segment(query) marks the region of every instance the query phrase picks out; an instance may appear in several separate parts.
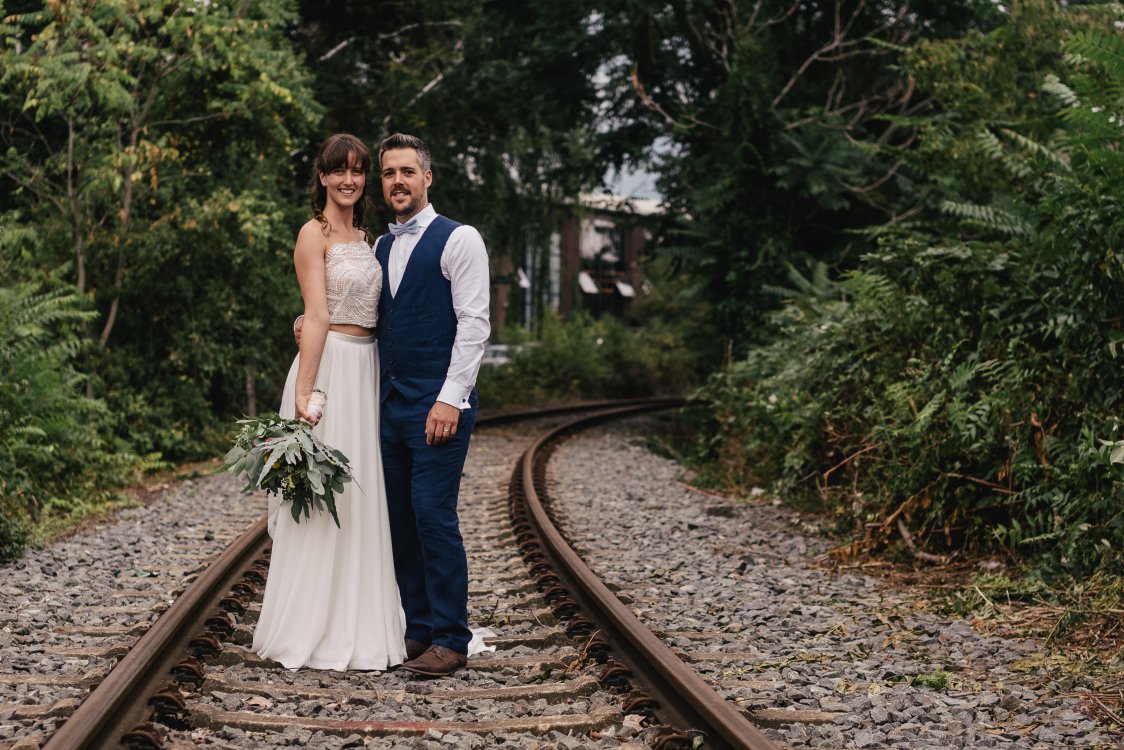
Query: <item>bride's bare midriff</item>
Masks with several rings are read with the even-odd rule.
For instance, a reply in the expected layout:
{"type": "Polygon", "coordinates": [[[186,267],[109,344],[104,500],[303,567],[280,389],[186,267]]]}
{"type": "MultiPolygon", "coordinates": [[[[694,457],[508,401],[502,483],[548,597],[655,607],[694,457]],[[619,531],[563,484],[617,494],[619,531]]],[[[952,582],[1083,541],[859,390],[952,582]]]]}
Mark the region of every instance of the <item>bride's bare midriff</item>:
{"type": "Polygon", "coordinates": [[[330,324],[329,330],[353,336],[362,337],[373,335],[376,329],[350,324],[330,324]]]}

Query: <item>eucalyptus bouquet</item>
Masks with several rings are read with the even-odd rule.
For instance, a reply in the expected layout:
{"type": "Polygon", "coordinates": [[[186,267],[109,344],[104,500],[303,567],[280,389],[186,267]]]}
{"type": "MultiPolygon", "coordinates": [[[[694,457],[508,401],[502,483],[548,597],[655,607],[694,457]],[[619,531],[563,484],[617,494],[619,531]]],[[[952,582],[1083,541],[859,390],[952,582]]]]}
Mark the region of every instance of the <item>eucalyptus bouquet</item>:
{"type": "MultiPolygon", "coordinates": [[[[342,452],[327,445],[314,434],[312,425],[304,420],[284,419],[275,413],[262,416],[237,420],[238,429],[233,446],[225,457],[223,468],[237,475],[246,474],[247,484],[242,490],[245,494],[261,488],[271,495],[280,494],[283,501],[289,501],[292,518],[299,524],[302,515],[308,519],[313,507],[322,512],[326,509],[340,527],[334,494],[341,492],[344,484],[352,480],[348,459],[342,452]]],[[[318,401],[310,400],[310,412],[316,412],[323,404],[322,396],[318,401]]]]}

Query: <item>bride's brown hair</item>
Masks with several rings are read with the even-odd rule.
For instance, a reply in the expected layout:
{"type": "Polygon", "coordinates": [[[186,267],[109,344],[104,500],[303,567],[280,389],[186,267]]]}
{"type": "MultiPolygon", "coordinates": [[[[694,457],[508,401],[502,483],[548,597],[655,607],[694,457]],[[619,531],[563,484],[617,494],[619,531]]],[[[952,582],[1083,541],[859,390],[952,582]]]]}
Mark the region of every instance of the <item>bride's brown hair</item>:
{"type": "MultiPolygon", "coordinates": [[[[369,176],[372,162],[370,152],[366,146],[359,138],[347,133],[339,133],[329,137],[322,145],[314,161],[311,182],[310,200],[314,218],[322,224],[326,236],[332,227],[323,213],[327,200],[327,189],[320,181],[320,175],[329,173],[339,168],[347,168],[357,163],[365,175],[369,176]]],[[[353,227],[363,228],[364,213],[368,204],[367,193],[367,183],[365,180],[362,194],[354,206],[353,227]]]]}

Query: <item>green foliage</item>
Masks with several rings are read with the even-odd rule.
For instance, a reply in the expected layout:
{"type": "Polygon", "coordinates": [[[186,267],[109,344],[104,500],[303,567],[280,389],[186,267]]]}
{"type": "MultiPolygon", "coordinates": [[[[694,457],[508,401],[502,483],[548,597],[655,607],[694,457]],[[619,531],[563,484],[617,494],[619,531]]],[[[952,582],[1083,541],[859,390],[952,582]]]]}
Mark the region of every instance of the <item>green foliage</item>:
{"type": "Polygon", "coordinates": [[[911,3],[908,11],[893,1],[841,4],[831,12],[819,5],[774,0],[723,3],[637,2],[599,3],[606,28],[620,33],[622,53],[606,62],[612,113],[625,124],[613,137],[651,138],[650,147],[636,150],[649,157],[669,206],[669,229],[659,250],[693,273],[701,295],[712,301],[715,326],[739,356],[770,337],[764,316],[778,301],[764,286],[783,282],[790,265],[806,271],[822,260],[833,268],[850,266],[866,240],[850,231],[907,211],[916,199],[915,191],[898,177],[897,153],[881,146],[912,143],[913,129],[901,120],[922,105],[900,60],[916,40],[959,36],[969,29],[990,27],[1003,17],[990,2],[971,1],[911,3]]]}
{"type": "Polygon", "coordinates": [[[309,518],[313,508],[321,512],[328,511],[336,525],[340,527],[335,497],[352,478],[348,459],[342,452],[324,444],[313,431],[312,425],[302,420],[284,419],[272,413],[259,417],[238,420],[233,445],[225,456],[223,468],[237,476],[244,475],[247,483],[243,490],[244,494],[263,489],[270,495],[280,494],[290,505],[289,510],[294,522],[300,523],[300,517],[309,518]]]}
{"type": "Polygon", "coordinates": [[[1,207],[19,209],[44,240],[21,274],[62,273],[94,302],[98,320],[82,330],[96,345],[87,349],[82,364],[90,394],[104,399],[119,418],[120,436],[143,451],[159,451],[174,459],[212,454],[223,439],[216,418],[244,411],[255,389],[262,400],[274,400],[293,349],[286,323],[300,309],[290,255],[296,227],[305,213],[291,158],[309,138],[322,110],[312,98],[311,78],[285,33],[297,19],[291,1],[188,4],[164,0],[95,2],[66,0],[7,18],[0,35],[0,102],[5,121],[0,133],[0,171],[11,191],[0,195],[1,207]]]}
{"type": "Polygon", "coordinates": [[[948,687],[951,674],[939,668],[928,674],[920,674],[913,677],[910,682],[914,685],[922,685],[930,688],[934,690],[942,690],[948,687]]]}
{"type": "MultiPolygon", "coordinates": [[[[973,162],[949,161],[931,175],[936,195],[951,194],[927,223],[886,228],[860,268],[824,289],[823,279],[796,284],[806,292],[773,318],[780,335],[713,379],[700,396],[711,404],[715,429],[706,449],[742,480],[773,481],[791,497],[815,497],[835,514],[840,526],[874,547],[897,539],[899,522],[929,549],[996,546],[1017,559],[1032,561],[1039,575],[1050,579],[1124,570],[1124,470],[1113,460],[1124,396],[1119,363],[1124,313],[1119,292],[1124,270],[1118,250],[1124,237],[1124,164],[1119,157],[1124,129],[1105,129],[1124,78],[1081,52],[1114,50],[1107,22],[1100,33],[1088,31],[1089,17],[1073,17],[1072,24],[1084,30],[1065,47],[1077,71],[1060,101],[1087,114],[1055,118],[1050,142],[1034,135],[1047,131],[1033,111],[1008,127],[982,123],[996,138],[980,139],[980,122],[964,117],[964,127],[934,136],[943,144],[986,145],[973,162]],[[1013,171],[1019,181],[987,177],[1013,171]]],[[[993,38],[948,44],[971,53],[993,38]]],[[[1039,7],[1045,22],[1064,25],[1057,11],[1039,7]]],[[[1054,39],[1053,60],[1063,59],[1059,33],[1054,39]]],[[[1004,28],[992,37],[1006,39],[1015,31],[1004,28]]],[[[1035,4],[1022,3],[1025,23],[1035,4]]],[[[1046,82],[1054,93],[1064,76],[1046,82]]],[[[1005,110],[1000,90],[995,110],[1005,110]]]]}
{"type": "Polygon", "coordinates": [[[693,356],[672,330],[657,325],[632,329],[613,317],[594,319],[579,314],[563,322],[555,315],[546,315],[536,340],[523,342],[509,364],[482,368],[478,383],[481,402],[491,408],[556,401],[639,397],[653,395],[681,395],[694,380],[693,356]]]}
{"type": "Polygon", "coordinates": [[[45,512],[68,513],[78,500],[134,480],[143,463],[123,445],[106,437],[114,421],[102,402],[86,399],[82,393],[84,379],[74,371],[72,363],[83,347],[81,328],[96,316],[73,291],[38,292],[28,285],[0,288],[0,329],[5,332],[0,345],[0,422],[6,425],[0,438],[0,562],[17,557],[30,537],[32,519],[45,512]]]}

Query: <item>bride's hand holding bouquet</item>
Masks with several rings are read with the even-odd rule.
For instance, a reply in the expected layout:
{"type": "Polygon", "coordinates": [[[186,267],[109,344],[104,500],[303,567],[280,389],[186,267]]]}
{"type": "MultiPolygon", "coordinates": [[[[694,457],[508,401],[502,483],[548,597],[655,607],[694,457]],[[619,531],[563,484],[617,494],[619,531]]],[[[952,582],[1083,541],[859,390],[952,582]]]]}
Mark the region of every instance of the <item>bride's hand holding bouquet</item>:
{"type": "Polygon", "coordinates": [[[352,478],[348,459],[342,452],[327,445],[313,433],[313,420],[319,421],[326,401],[323,391],[315,390],[307,400],[304,412],[308,419],[285,419],[274,413],[239,420],[232,447],[225,457],[223,467],[236,475],[246,475],[247,483],[242,492],[249,493],[259,489],[271,494],[280,494],[283,500],[290,502],[290,510],[294,521],[299,523],[301,516],[309,518],[313,507],[322,512],[326,509],[334,519],[336,526],[340,526],[335,497],[352,478]]]}

